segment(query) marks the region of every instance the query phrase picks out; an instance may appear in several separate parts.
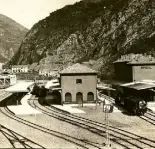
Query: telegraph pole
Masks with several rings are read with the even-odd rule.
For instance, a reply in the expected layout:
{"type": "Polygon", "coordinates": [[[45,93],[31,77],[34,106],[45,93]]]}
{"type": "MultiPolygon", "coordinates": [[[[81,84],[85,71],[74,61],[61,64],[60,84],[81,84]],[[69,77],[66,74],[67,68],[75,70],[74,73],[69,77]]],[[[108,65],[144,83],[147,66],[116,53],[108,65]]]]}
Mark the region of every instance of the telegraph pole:
{"type": "Polygon", "coordinates": [[[105,114],[105,118],[106,132],[106,147],[109,147],[107,148],[111,147],[110,141],[110,137],[109,126],[109,113],[112,113],[113,111],[113,106],[109,104],[105,104],[104,106],[103,104],[103,111],[105,114]]]}

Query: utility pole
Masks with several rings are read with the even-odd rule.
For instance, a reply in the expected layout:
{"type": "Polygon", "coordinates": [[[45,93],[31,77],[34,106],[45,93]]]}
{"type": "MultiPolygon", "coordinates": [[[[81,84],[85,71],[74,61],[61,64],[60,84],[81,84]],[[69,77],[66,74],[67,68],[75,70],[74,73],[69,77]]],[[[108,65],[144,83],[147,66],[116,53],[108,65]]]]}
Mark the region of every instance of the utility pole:
{"type": "Polygon", "coordinates": [[[107,147],[110,147],[110,140],[109,127],[109,113],[107,112],[105,112],[105,116],[106,124],[106,143],[107,147]]]}
{"type": "Polygon", "coordinates": [[[110,141],[110,137],[109,126],[109,113],[112,113],[113,111],[113,106],[109,104],[104,104],[103,107],[103,111],[105,114],[105,118],[106,132],[106,147],[109,148],[111,147],[110,141]]]}

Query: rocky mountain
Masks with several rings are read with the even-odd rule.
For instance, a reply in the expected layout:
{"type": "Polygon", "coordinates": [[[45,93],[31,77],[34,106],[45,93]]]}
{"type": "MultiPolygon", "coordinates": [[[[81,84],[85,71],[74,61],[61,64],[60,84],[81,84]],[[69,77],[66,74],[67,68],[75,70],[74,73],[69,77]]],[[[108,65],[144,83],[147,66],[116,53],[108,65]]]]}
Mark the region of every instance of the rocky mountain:
{"type": "Polygon", "coordinates": [[[45,64],[56,64],[60,67],[61,66],[65,67],[66,66],[73,63],[80,62],[86,63],[93,68],[99,71],[99,75],[105,79],[113,77],[113,62],[119,58],[123,55],[131,53],[143,53],[154,56],[155,54],[155,0],[96,0],[95,3],[91,0],[84,0],[73,5],[69,5],[63,8],[52,13],[46,18],[40,21],[32,27],[32,28],[28,33],[21,44],[19,52],[16,54],[12,60],[13,63],[20,64],[31,64],[38,61],[40,65],[45,64]]]}
{"type": "Polygon", "coordinates": [[[28,29],[27,29],[13,20],[1,14],[0,15],[0,62],[6,62],[11,59],[15,52],[17,52],[18,49],[20,45],[22,40],[28,31],[28,29]]]}

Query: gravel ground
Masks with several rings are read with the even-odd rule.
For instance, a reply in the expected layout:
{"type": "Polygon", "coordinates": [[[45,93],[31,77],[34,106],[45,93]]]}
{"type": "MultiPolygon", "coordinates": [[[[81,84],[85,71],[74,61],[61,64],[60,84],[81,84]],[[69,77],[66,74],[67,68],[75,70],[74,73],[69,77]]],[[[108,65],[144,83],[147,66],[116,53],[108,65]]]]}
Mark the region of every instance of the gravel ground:
{"type": "MultiPolygon", "coordinates": [[[[152,140],[155,140],[155,125],[149,123],[137,116],[132,116],[127,112],[123,112],[119,111],[121,112],[114,112],[109,114],[109,123],[111,126],[116,127],[129,132],[133,133],[137,135],[139,135],[152,140]]],[[[81,114],[75,114],[92,120],[105,124],[105,114],[103,112],[103,107],[99,106],[98,105],[96,110],[96,107],[88,107],[84,106],[84,107],[79,108],[87,113],[81,114]]]]}
{"type": "MultiPolygon", "coordinates": [[[[65,122],[56,119],[43,114],[39,114],[37,115],[19,116],[22,118],[29,121],[42,126],[49,129],[65,135],[69,135],[69,136],[89,141],[90,142],[96,144],[94,143],[100,144],[101,147],[105,143],[105,139],[86,130],[65,122]]],[[[55,135],[45,133],[36,129],[30,127],[7,117],[0,113],[0,118],[1,124],[10,129],[26,137],[42,146],[46,148],[78,148],[78,146],[58,137],[54,136],[55,135]]],[[[112,126],[131,132],[145,137],[150,139],[155,140],[155,129],[154,125],[152,125],[143,120],[136,116],[131,116],[127,114],[128,113],[124,114],[121,112],[114,112],[109,115],[109,122],[112,126]]],[[[104,124],[105,123],[104,114],[102,111],[102,107],[101,106],[97,106],[97,108],[92,106],[86,107],[86,106],[82,108],[77,108],[81,109],[87,113],[81,114],[75,114],[77,115],[94,120],[100,122],[104,124]]],[[[10,143],[6,137],[1,133],[0,134],[0,148],[8,148],[12,147],[10,143]]],[[[33,144],[32,147],[36,147],[33,144]]]]}
{"type": "MultiPolygon", "coordinates": [[[[26,137],[37,143],[46,148],[79,148],[79,146],[78,146],[58,137],[56,137],[50,134],[47,134],[41,131],[35,129],[16,121],[9,118],[8,118],[1,113],[0,116],[0,120],[2,125],[26,137]]],[[[61,121],[57,120],[54,118],[52,118],[43,114],[37,114],[39,115],[19,116],[22,118],[29,121],[42,126],[51,130],[68,135],[72,137],[78,138],[84,140],[86,140],[94,144],[96,143],[100,145],[98,146],[103,146],[103,145],[105,141],[102,137],[95,135],[92,133],[88,131],[68,123],[61,121]]],[[[9,148],[10,146],[10,144],[8,140],[4,138],[4,137],[0,132],[0,140],[4,140],[2,141],[6,143],[0,144],[0,148],[9,148]]]]}

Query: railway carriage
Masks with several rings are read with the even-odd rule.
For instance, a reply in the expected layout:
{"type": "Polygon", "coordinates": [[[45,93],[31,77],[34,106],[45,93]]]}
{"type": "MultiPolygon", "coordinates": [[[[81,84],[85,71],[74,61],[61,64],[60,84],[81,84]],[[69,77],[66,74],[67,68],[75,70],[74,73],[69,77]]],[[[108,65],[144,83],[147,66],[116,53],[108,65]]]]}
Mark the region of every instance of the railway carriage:
{"type": "Polygon", "coordinates": [[[125,98],[124,101],[124,106],[126,110],[127,108],[127,110],[135,115],[144,115],[144,114],[147,110],[147,104],[145,100],[144,102],[144,99],[132,96],[129,96],[125,98]]]}
{"type": "Polygon", "coordinates": [[[117,95],[115,99],[115,104],[119,106],[123,106],[123,108],[124,108],[128,111],[135,115],[144,115],[144,114],[147,110],[147,99],[146,101],[145,96],[141,96],[137,94],[135,94],[132,90],[128,89],[125,87],[124,86],[121,90],[117,90],[117,95]]]}

